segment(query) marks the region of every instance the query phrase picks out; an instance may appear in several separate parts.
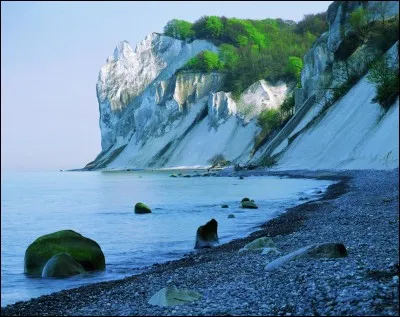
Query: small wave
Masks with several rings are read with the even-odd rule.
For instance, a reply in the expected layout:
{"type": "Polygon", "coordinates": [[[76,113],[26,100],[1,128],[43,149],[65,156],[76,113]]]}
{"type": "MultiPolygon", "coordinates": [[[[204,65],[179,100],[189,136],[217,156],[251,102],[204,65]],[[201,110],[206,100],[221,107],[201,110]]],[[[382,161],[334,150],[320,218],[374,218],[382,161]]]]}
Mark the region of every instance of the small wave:
{"type": "Polygon", "coordinates": [[[117,211],[113,212],[101,212],[97,214],[108,215],[117,215],[115,214],[122,215],[130,215],[134,213],[132,212],[120,212],[117,211]]]}

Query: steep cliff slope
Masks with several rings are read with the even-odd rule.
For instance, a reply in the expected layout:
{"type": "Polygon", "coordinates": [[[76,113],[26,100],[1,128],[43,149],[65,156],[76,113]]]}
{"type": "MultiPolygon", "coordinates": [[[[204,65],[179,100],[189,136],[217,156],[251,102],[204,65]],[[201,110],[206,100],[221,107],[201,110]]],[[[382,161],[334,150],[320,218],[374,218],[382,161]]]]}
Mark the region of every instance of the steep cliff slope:
{"type": "MultiPolygon", "coordinates": [[[[324,33],[313,46],[304,58],[304,67],[301,74],[302,88],[296,91],[297,107],[295,115],[278,134],[275,138],[259,149],[251,159],[251,163],[257,163],[268,157],[273,157],[277,162],[275,169],[358,169],[362,168],[387,169],[398,167],[399,163],[399,103],[398,99],[386,114],[379,104],[372,102],[376,92],[376,87],[367,80],[366,75],[362,77],[358,83],[321,115],[325,100],[331,96],[333,90],[325,87],[338,87],[343,77],[343,68],[338,60],[334,59],[334,54],[340,46],[343,40],[343,33],[338,32],[342,27],[345,31],[348,27],[348,17],[351,10],[363,4],[355,3],[334,2],[330,7],[328,11],[329,32],[324,33]]],[[[368,68],[368,63],[376,57],[378,52],[362,43],[347,60],[350,69],[357,71],[368,68]]],[[[398,64],[397,42],[386,54],[386,58],[398,64]]],[[[386,16],[392,16],[398,12],[398,3],[393,2],[386,16]]],[[[375,2],[368,2],[365,6],[372,6],[375,2]]]]}
{"type": "MultiPolygon", "coordinates": [[[[397,99],[396,104],[385,114],[379,104],[371,102],[375,94],[375,87],[364,78],[325,114],[323,118],[298,136],[284,152],[278,162],[277,169],[366,169],[370,168],[379,169],[387,169],[399,167],[399,100],[397,99]]],[[[277,148],[272,154],[278,154],[287,144],[287,140],[277,148]]]]}

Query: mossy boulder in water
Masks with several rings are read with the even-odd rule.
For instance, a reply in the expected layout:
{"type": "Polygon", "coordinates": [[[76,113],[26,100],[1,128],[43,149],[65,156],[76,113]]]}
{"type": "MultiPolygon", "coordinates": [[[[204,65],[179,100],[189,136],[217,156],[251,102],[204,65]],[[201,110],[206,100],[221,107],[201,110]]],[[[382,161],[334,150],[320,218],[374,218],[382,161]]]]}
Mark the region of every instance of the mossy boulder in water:
{"type": "Polygon", "coordinates": [[[61,278],[70,276],[84,273],[85,271],[84,267],[68,254],[66,253],[59,253],[47,261],[43,269],[42,273],[42,277],[52,277],[61,278]]]}
{"type": "Polygon", "coordinates": [[[241,208],[254,209],[258,209],[258,207],[254,202],[254,200],[242,200],[241,204],[241,208]]]}
{"type": "Polygon", "coordinates": [[[151,213],[151,209],[146,205],[144,203],[138,202],[135,206],[135,213],[140,214],[142,214],[151,213]]]}
{"type": "Polygon", "coordinates": [[[63,230],[42,236],[35,240],[27,249],[25,253],[24,264],[24,273],[33,276],[41,276],[44,267],[49,259],[60,253],[67,253],[76,261],[83,266],[86,271],[101,270],[105,270],[105,257],[98,243],[72,230],[63,230]]]}
{"type": "Polygon", "coordinates": [[[196,238],[195,249],[202,248],[208,248],[213,247],[215,243],[218,243],[218,237],[217,230],[218,224],[216,220],[212,219],[204,225],[199,227],[196,234],[196,238]]]}

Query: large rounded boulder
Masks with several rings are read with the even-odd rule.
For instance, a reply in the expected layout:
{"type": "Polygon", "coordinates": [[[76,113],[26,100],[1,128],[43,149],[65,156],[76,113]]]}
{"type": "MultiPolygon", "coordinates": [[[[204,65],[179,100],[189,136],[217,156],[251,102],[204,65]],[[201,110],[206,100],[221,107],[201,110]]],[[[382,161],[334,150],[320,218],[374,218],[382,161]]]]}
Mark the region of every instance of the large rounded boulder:
{"type": "Polygon", "coordinates": [[[87,271],[101,270],[105,270],[105,257],[98,243],[72,230],[63,230],[42,236],[35,240],[27,249],[25,253],[24,264],[24,273],[33,276],[41,276],[44,268],[49,259],[60,253],[67,253],[87,271]]]}
{"type": "Polygon", "coordinates": [[[151,213],[151,210],[148,206],[141,202],[138,202],[135,206],[135,213],[138,214],[142,214],[151,213]]]}
{"type": "Polygon", "coordinates": [[[218,224],[216,220],[212,219],[204,225],[199,227],[196,234],[196,238],[195,249],[202,248],[208,248],[212,247],[217,243],[219,242],[218,237],[217,230],[218,224]]]}
{"type": "Polygon", "coordinates": [[[47,277],[62,278],[70,276],[84,273],[85,271],[84,267],[68,254],[66,253],[59,253],[47,261],[43,269],[42,273],[42,277],[47,277]]]}

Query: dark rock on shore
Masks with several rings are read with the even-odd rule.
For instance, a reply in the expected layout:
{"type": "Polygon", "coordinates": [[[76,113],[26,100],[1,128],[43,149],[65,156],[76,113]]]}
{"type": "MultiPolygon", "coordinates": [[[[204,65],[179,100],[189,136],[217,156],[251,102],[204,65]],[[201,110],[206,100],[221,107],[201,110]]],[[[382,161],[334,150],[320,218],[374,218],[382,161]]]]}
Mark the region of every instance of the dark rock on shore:
{"type": "Polygon", "coordinates": [[[209,248],[214,246],[219,241],[218,238],[217,230],[218,224],[216,220],[212,219],[204,225],[199,227],[196,234],[196,238],[195,249],[204,248],[209,248]]]}

